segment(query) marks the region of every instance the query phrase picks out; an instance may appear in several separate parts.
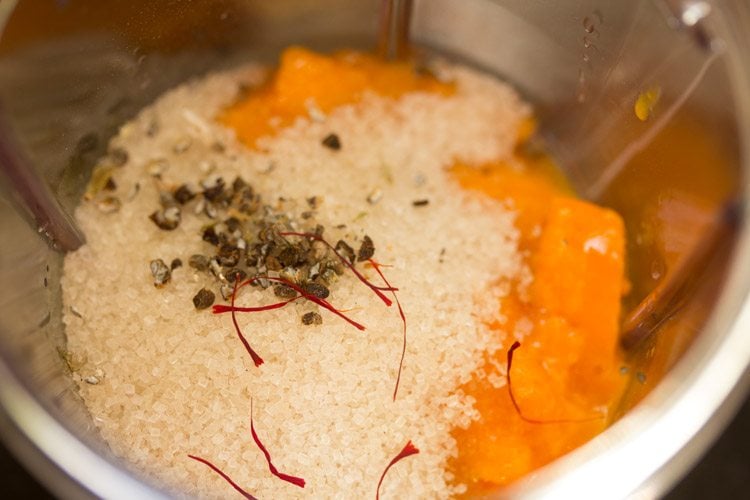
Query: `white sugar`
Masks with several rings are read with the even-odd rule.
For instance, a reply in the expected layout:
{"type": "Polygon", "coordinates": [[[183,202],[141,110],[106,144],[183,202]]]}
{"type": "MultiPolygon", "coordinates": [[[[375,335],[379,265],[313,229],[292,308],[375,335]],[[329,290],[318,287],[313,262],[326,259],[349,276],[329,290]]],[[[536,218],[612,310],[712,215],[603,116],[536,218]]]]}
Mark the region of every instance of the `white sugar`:
{"type": "MultiPolygon", "coordinates": [[[[81,204],[76,215],[87,237],[87,245],[66,257],[63,284],[69,352],[88,361],[76,374],[82,380],[100,373],[97,384],[79,383],[81,393],[109,447],[135,470],[178,495],[227,499],[232,488],[205,466],[186,457],[193,453],[211,461],[259,498],[337,498],[372,497],[383,468],[410,439],[421,451],[393,467],[382,485],[382,498],[441,498],[462,492],[461,486],[449,484],[445,464],[457,451],[450,430],[477,417],[471,400],[458,389],[481,364],[483,351],[498,346],[497,332],[491,332],[481,319],[495,311],[505,283],[521,271],[513,213],[502,205],[461,190],[444,169],[456,160],[477,163],[510,156],[519,124],[529,111],[512,90],[495,80],[460,67],[445,65],[440,72],[456,80],[458,92],[450,97],[415,92],[394,102],[370,95],[360,104],[342,107],[326,115],[313,112],[276,137],[261,140],[262,152],[248,151],[214,117],[236,97],[240,85],[261,83],[265,73],[257,66],[211,76],[174,89],[124,127],[111,144],[126,149],[130,161],[113,176],[124,204],[116,213],[102,213],[93,202],[81,204]],[[303,207],[307,198],[318,195],[317,221],[329,229],[345,223],[342,233],[356,239],[370,235],[389,281],[396,286],[408,320],[408,341],[398,399],[391,401],[401,348],[402,326],[395,304],[389,308],[348,272],[332,286],[332,302],[367,328],[363,333],[321,308],[321,326],[302,326],[301,315],[317,308],[301,302],[275,311],[237,315],[241,328],[266,363],[257,369],[236,336],[229,316],[194,309],[192,297],[211,280],[186,265],[190,256],[211,248],[200,239],[201,219],[188,213],[175,231],[162,231],[147,218],[158,206],[158,183],[147,172],[155,160],[164,164],[160,183],[174,186],[187,182],[197,186],[210,172],[230,181],[240,174],[269,203],[281,196],[303,207]],[[281,471],[306,478],[305,490],[274,478],[249,433],[250,397],[254,401],[256,430],[281,471]],[[183,261],[164,288],[154,288],[148,262],[155,259],[183,261]],[[343,148],[334,152],[320,144],[329,133],[337,133],[343,148]],[[414,207],[413,200],[430,200],[427,206],[414,207]],[[138,183],[140,188],[132,200],[125,199],[138,183]],[[377,203],[367,201],[377,191],[377,203]]],[[[269,302],[269,293],[248,290],[241,295],[242,306],[269,302]]],[[[377,276],[359,265],[375,282],[377,276]]]]}

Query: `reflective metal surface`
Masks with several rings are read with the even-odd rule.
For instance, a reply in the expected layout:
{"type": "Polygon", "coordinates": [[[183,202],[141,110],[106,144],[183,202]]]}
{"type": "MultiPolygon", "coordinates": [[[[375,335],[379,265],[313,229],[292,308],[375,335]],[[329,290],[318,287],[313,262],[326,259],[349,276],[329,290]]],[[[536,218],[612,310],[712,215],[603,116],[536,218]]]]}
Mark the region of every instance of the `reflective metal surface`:
{"type": "MultiPolygon", "coordinates": [[[[706,67],[707,56],[688,30],[673,31],[656,1],[424,0],[413,3],[412,38],[424,47],[453,56],[509,79],[534,104],[543,137],[577,186],[592,185],[625,148],[651,131],[656,121],[640,122],[633,117],[633,102],[643,90],[659,86],[665,108],[677,101],[704,65],[707,70],[669,122],[640,154],[635,154],[601,194],[601,201],[625,214],[629,240],[629,265],[634,287],[626,305],[632,308],[679,266],[704,231],[711,215],[732,195],[741,199],[741,223],[706,260],[704,274],[654,339],[629,355],[633,381],[620,409],[621,419],[595,440],[497,495],[573,498],[652,497],[662,492],[693,463],[730,417],[748,385],[750,308],[747,304],[750,240],[747,228],[747,161],[750,142],[750,64],[747,60],[750,7],[741,0],[717,0],[701,25],[726,46],[722,55],[706,67]],[[681,210],[684,219],[664,218],[681,210]]],[[[63,206],[73,208],[93,165],[117,127],[168,88],[188,78],[254,58],[270,61],[285,44],[300,43],[323,49],[344,45],[373,48],[377,37],[379,0],[265,1],[200,0],[182,2],[49,0],[0,5],[10,17],[0,39],[0,98],[17,139],[63,206]]],[[[65,497],[150,498],[160,494],[129,474],[110,456],[75,391],[66,367],[59,284],[61,258],[10,204],[7,188],[0,195],[0,429],[9,447],[56,492],[65,497]]]]}

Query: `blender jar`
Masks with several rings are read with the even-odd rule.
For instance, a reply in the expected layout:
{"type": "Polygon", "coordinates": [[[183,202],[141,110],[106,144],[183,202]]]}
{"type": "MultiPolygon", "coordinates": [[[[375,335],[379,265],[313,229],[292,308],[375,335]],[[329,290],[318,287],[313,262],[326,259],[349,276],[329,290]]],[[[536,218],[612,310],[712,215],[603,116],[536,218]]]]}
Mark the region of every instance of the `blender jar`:
{"type": "MultiPolygon", "coordinates": [[[[694,1],[610,1],[416,0],[412,11],[411,38],[418,46],[459,59],[507,79],[534,105],[542,138],[581,195],[618,210],[624,216],[628,234],[629,272],[634,285],[625,309],[633,312],[669,284],[672,302],[652,308],[648,332],[629,349],[633,377],[614,425],[584,446],[497,494],[594,498],[660,494],[687,470],[730,418],[746,391],[750,361],[750,340],[741,332],[750,322],[747,293],[750,276],[746,208],[750,105],[750,65],[747,61],[750,8],[740,0],[694,1]],[[659,94],[652,118],[637,119],[633,107],[641,97],[659,94]]],[[[46,181],[57,202],[70,213],[82,194],[94,164],[118,128],[161,93],[191,77],[251,60],[273,61],[280,48],[293,43],[324,50],[341,46],[374,48],[380,2],[344,0],[266,2],[231,0],[180,2],[51,0],[0,3],[0,147],[23,165],[31,165],[46,181]]],[[[60,285],[62,256],[39,231],[32,212],[6,178],[0,191],[0,378],[0,428],[6,444],[53,491],[63,497],[156,498],[164,494],[120,466],[102,441],[66,370],[65,346],[60,285]]]]}

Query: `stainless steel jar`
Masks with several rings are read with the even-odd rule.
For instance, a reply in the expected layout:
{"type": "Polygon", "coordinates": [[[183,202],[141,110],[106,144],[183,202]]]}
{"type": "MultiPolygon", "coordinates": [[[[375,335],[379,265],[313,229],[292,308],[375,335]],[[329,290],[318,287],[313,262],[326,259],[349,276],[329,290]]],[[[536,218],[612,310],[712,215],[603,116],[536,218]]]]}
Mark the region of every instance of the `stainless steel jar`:
{"type": "MultiPolygon", "coordinates": [[[[535,104],[545,140],[580,191],[625,213],[634,281],[633,308],[667,277],[688,273],[697,278],[680,296],[680,303],[657,318],[657,333],[631,351],[632,385],[622,404],[620,420],[593,441],[497,495],[603,498],[659,495],[686,471],[726,424],[744,395],[750,378],[750,305],[748,301],[750,238],[746,214],[748,158],[750,147],[750,41],[750,8],[743,0],[673,1],[416,0],[412,20],[412,38],[421,46],[451,55],[507,78],[535,104]],[[701,201],[707,213],[719,213],[728,200],[734,204],[736,219],[697,267],[681,268],[679,262],[692,251],[690,245],[670,247],[671,260],[659,260],[655,248],[667,241],[701,240],[700,221],[671,227],[656,223],[666,203],[701,201]],[[662,95],[661,115],[643,123],[633,118],[632,105],[641,92],[657,87],[662,95]],[[678,162],[708,181],[687,184],[677,170],[663,167],[678,162]]],[[[196,0],[192,2],[73,1],[0,2],[0,112],[11,130],[3,132],[45,177],[60,203],[70,211],[81,193],[94,162],[117,127],[167,89],[193,76],[253,58],[271,60],[281,47],[294,42],[324,49],[339,46],[374,47],[379,2],[347,0],[302,1],[196,0]]],[[[59,282],[62,254],[50,248],[6,184],[0,196],[0,425],[4,441],[48,487],[63,497],[151,498],[162,494],[126,471],[109,455],[66,372],[59,282]]]]}

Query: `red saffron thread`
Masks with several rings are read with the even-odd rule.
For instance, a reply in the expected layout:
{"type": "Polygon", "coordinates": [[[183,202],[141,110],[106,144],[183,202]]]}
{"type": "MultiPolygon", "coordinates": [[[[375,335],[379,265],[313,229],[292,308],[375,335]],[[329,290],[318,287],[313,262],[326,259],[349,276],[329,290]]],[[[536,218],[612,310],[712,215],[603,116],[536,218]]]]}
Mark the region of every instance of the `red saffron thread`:
{"type": "Polygon", "coordinates": [[[256,367],[260,366],[265,362],[252,348],[243,334],[236,318],[236,312],[256,312],[272,310],[281,308],[294,301],[303,298],[315,303],[339,316],[363,332],[365,327],[347,316],[341,311],[337,309],[326,300],[315,296],[306,291],[294,283],[288,280],[280,278],[258,276],[248,279],[241,283],[237,274],[234,283],[234,288],[232,293],[230,306],[222,305],[214,305],[212,311],[215,315],[227,312],[231,312],[232,321],[236,332],[239,338],[247,351],[250,355],[256,367]],[[249,307],[236,307],[235,302],[238,290],[243,287],[251,284],[260,279],[281,283],[291,288],[301,295],[284,301],[263,306],[249,307]]]}
{"type": "Polygon", "coordinates": [[[390,287],[380,287],[373,284],[357,270],[353,264],[336,250],[334,246],[320,236],[313,233],[291,232],[281,232],[280,235],[284,237],[289,236],[293,236],[309,238],[323,243],[340,259],[342,263],[350,269],[360,281],[370,288],[387,306],[392,306],[392,301],[381,292],[385,291],[392,291],[397,290],[390,287]]]}
{"type": "Polygon", "coordinates": [[[325,299],[320,298],[313,295],[306,291],[296,284],[288,280],[281,278],[265,277],[270,281],[281,283],[291,288],[308,300],[315,303],[337,315],[354,326],[361,331],[365,331],[365,327],[361,324],[353,320],[347,316],[341,311],[337,309],[325,299]]]}
{"type": "Polygon", "coordinates": [[[289,475],[278,471],[278,470],[272,463],[270,454],[259,438],[254,428],[253,419],[253,404],[251,398],[250,422],[251,434],[253,439],[258,447],[264,455],[269,467],[270,472],[275,476],[282,480],[303,488],[305,487],[305,480],[302,478],[289,475]]]}
{"type": "MultiPolygon", "coordinates": [[[[236,318],[235,301],[238,289],[239,275],[237,275],[234,282],[234,287],[231,299],[231,318],[237,334],[247,351],[250,355],[256,367],[260,367],[264,362],[262,358],[254,351],[242,333],[236,318]]],[[[251,280],[244,282],[249,284],[251,280]]]]}
{"type": "MultiPolygon", "coordinates": [[[[360,330],[365,330],[364,326],[352,320],[348,317],[344,315],[345,310],[338,310],[331,304],[327,300],[319,298],[307,292],[292,282],[281,278],[263,277],[267,280],[282,283],[300,293],[300,295],[282,302],[275,303],[263,306],[249,307],[238,307],[231,305],[230,306],[219,304],[213,306],[213,314],[220,314],[230,312],[256,312],[279,309],[301,298],[304,298],[313,302],[341,317],[360,330]]],[[[254,277],[242,283],[239,288],[261,278],[262,277],[254,277]]]]}
{"type": "Polygon", "coordinates": [[[238,312],[258,312],[278,309],[282,308],[288,304],[302,298],[301,295],[288,300],[263,306],[249,307],[238,307],[228,306],[224,304],[219,304],[213,305],[212,312],[215,314],[220,314],[233,311],[238,312]]]}
{"type": "Polygon", "coordinates": [[[517,413],[521,419],[527,422],[535,424],[552,424],[575,423],[597,420],[604,418],[603,415],[580,419],[564,419],[540,420],[527,417],[524,415],[518,403],[515,398],[512,388],[511,381],[511,370],[514,351],[520,347],[521,345],[519,341],[514,341],[507,353],[507,382],[508,392],[512,403],[517,413]]]}
{"type": "Polygon", "coordinates": [[[379,491],[385,476],[391,467],[401,460],[408,457],[419,453],[419,451],[413,444],[410,439],[399,454],[391,460],[384,470],[381,476],[377,486],[376,495],[376,500],[379,500],[379,491]]]}
{"type": "Polygon", "coordinates": [[[405,314],[396,293],[381,270],[381,265],[372,259],[369,259],[369,262],[387,286],[391,289],[391,293],[397,305],[399,313],[401,317],[403,325],[403,337],[402,350],[393,395],[393,401],[396,400],[398,388],[399,388],[405,354],[407,338],[407,327],[405,314]]]}
{"type": "Polygon", "coordinates": [[[204,464],[210,468],[219,475],[237,491],[244,496],[247,500],[257,500],[257,498],[252,495],[242,488],[237,484],[226,474],[216,466],[207,460],[200,457],[188,454],[188,457],[204,464]]]}

